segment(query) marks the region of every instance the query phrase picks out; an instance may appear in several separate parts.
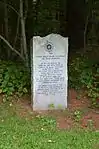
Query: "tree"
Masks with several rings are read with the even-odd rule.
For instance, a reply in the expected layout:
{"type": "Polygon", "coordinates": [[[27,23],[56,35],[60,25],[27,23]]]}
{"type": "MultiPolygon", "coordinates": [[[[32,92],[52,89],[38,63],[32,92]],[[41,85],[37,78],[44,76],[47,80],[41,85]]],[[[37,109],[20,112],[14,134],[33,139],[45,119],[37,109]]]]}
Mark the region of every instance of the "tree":
{"type": "MultiPolygon", "coordinates": [[[[23,3],[24,5],[23,0],[21,0],[19,1],[19,5],[20,11],[18,12],[12,5],[8,4],[6,0],[5,1],[0,3],[4,4],[5,8],[4,6],[5,10],[4,8],[5,12],[4,10],[5,14],[5,38],[1,35],[0,34],[0,38],[6,43],[9,48],[17,54],[23,59],[24,59],[25,62],[28,67],[28,57],[27,46],[26,37],[25,22],[27,9],[25,12],[25,16],[24,17],[24,12],[23,5],[23,3]],[[17,32],[16,34],[18,34],[19,28],[18,30],[19,26],[19,21],[20,19],[21,29],[22,44],[23,49],[20,50],[23,50],[23,52],[21,51],[19,54],[18,50],[15,49],[15,47],[13,48],[10,43],[8,35],[8,20],[7,7],[8,7],[14,11],[17,15],[17,18],[19,18],[18,21],[17,32]]],[[[15,39],[15,43],[17,39],[16,40],[17,36],[18,35],[16,35],[15,39]]]]}
{"type": "MultiPolygon", "coordinates": [[[[23,42],[22,46],[23,44],[22,48],[23,46],[23,52],[20,53],[23,54],[24,52],[27,68],[28,66],[28,61],[29,63],[28,58],[27,45],[26,39],[26,35],[25,31],[26,33],[25,28],[25,21],[26,17],[25,19],[26,15],[24,18],[23,11],[23,0],[20,0],[20,14],[21,28],[21,32],[22,36],[21,34],[22,38],[22,44],[23,42]]],[[[22,50],[22,49],[21,48],[21,50],[22,50]]]]}

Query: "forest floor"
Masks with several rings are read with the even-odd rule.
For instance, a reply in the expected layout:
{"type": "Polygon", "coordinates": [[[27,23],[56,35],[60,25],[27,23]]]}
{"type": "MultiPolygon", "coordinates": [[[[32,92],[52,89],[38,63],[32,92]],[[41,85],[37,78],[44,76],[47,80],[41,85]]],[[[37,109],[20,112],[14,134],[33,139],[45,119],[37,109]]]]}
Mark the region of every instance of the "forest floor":
{"type": "Polygon", "coordinates": [[[58,149],[82,149],[80,148],[87,149],[98,149],[99,147],[99,109],[92,108],[90,102],[84,95],[82,96],[83,93],[81,91],[79,94],[72,89],[69,92],[69,102],[68,107],[65,111],[60,110],[56,111],[55,110],[51,111],[45,111],[33,112],[32,108],[31,107],[30,97],[28,96],[24,97],[24,98],[17,101],[14,100],[3,103],[2,100],[2,96],[0,99],[0,149],[51,149],[49,148],[58,149]]]}

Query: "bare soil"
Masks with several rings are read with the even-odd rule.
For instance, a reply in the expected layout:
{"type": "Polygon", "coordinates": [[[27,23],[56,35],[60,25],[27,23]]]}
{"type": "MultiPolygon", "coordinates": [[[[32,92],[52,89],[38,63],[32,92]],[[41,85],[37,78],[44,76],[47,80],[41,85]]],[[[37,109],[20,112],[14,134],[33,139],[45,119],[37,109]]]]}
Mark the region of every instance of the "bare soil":
{"type": "Polygon", "coordinates": [[[70,91],[69,89],[69,99],[68,108],[65,110],[56,110],[58,111],[53,110],[49,111],[45,111],[33,112],[30,99],[30,96],[25,96],[24,98],[20,99],[16,102],[12,102],[12,105],[14,105],[16,113],[22,117],[28,118],[30,119],[37,115],[44,115],[51,116],[55,118],[57,122],[57,128],[62,129],[70,129],[76,127],[74,126],[83,128],[94,129],[99,130],[99,109],[91,108],[91,104],[89,99],[87,99],[83,92],[83,91],[77,93],[75,90],[71,89],[70,91]],[[78,115],[74,116],[75,111],[80,111],[82,113],[81,116],[78,112],[78,115]],[[76,116],[78,116],[79,114],[80,116],[79,121],[76,116]]]}

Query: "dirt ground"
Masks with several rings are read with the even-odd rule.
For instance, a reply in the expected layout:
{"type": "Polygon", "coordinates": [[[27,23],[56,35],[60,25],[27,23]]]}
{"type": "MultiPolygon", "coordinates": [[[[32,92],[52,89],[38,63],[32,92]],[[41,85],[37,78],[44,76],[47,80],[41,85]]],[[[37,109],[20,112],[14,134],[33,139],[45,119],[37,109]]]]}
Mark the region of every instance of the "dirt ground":
{"type": "Polygon", "coordinates": [[[75,90],[71,89],[69,92],[69,99],[68,108],[65,110],[60,110],[54,111],[56,110],[50,111],[45,111],[33,112],[31,105],[30,97],[28,96],[27,98],[27,96],[22,99],[17,101],[15,104],[15,102],[11,103],[14,104],[16,108],[16,113],[23,117],[26,117],[28,112],[29,116],[31,118],[35,115],[46,115],[55,117],[55,118],[57,122],[57,127],[60,129],[70,129],[76,126],[77,127],[87,128],[91,129],[95,129],[99,130],[99,109],[92,108],[91,105],[90,100],[89,100],[84,96],[83,92],[81,92],[78,94],[75,90]]]}

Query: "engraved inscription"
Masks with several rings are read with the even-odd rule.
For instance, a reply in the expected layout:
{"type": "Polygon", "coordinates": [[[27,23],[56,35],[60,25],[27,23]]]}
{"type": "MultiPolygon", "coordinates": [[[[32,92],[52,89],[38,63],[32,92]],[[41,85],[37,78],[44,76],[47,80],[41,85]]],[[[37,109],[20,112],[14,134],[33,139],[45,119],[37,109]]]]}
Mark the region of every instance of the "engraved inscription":
{"type": "Polygon", "coordinates": [[[58,94],[62,94],[64,91],[65,86],[64,85],[65,77],[63,76],[64,72],[63,73],[64,67],[64,66],[62,62],[61,63],[61,58],[66,58],[64,57],[59,56],[57,57],[46,56],[44,57],[38,57],[38,58],[40,62],[41,63],[37,66],[37,70],[39,75],[37,75],[35,79],[36,79],[36,85],[37,83],[36,90],[37,94],[53,95],[58,94]],[[58,62],[57,60],[58,58],[58,62]],[[53,61],[54,60],[56,61],[53,61]]]}

